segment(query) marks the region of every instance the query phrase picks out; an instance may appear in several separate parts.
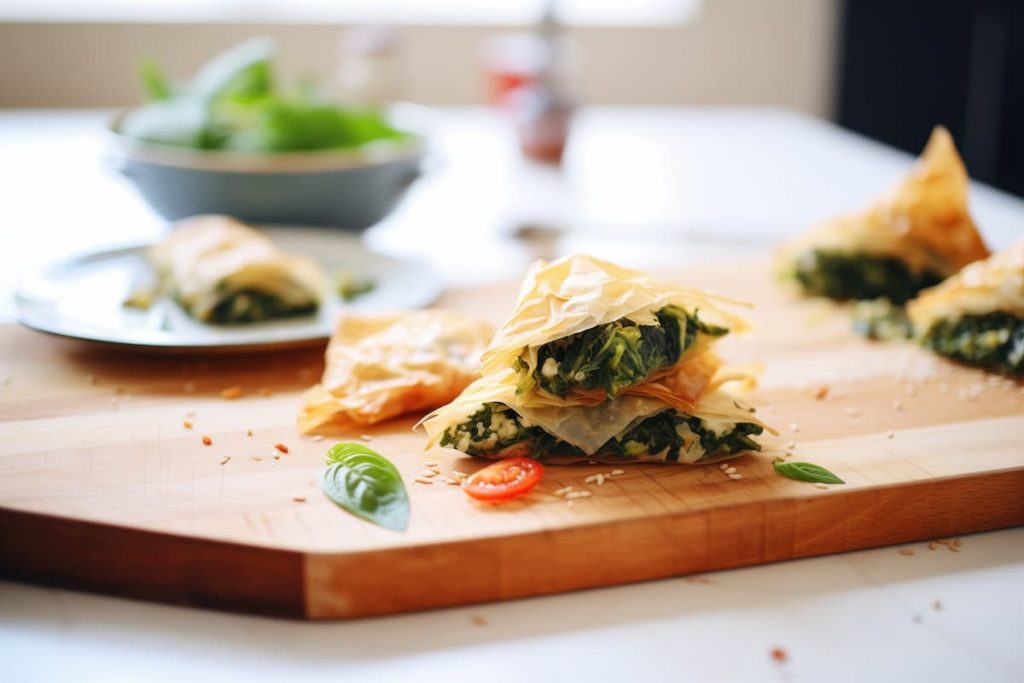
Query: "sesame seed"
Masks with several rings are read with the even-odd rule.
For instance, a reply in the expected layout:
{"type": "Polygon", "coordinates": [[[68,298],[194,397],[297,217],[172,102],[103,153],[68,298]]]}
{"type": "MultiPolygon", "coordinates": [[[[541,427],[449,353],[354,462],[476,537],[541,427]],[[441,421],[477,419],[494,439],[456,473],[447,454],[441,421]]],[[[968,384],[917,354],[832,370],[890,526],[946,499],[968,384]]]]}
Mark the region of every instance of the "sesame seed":
{"type": "Polygon", "coordinates": [[[814,487],[820,489],[828,490],[829,487],[826,484],[818,482],[820,483],[814,483],[814,487]]]}
{"type": "Polygon", "coordinates": [[[457,480],[462,480],[467,478],[468,474],[460,471],[452,470],[449,475],[451,477],[457,480]]]}
{"type": "Polygon", "coordinates": [[[893,439],[895,434],[894,430],[889,429],[886,435],[888,439],[893,439]]]}
{"type": "Polygon", "coordinates": [[[592,493],[589,491],[571,491],[565,494],[565,499],[572,499],[588,497],[592,496],[592,493]]]}
{"type": "Polygon", "coordinates": [[[949,547],[952,549],[958,549],[962,546],[962,541],[959,539],[954,539],[954,540],[950,542],[949,547]]]}
{"type": "Polygon", "coordinates": [[[621,475],[625,473],[624,470],[620,469],[615,469],[615,470],[610,471],[609,476],[616,476],[621,475]]]}
{"type": "Polygon", "coordinates": [[[247,428],[246,433],[248,437],[252,437],[253,435],[253,430],[250,426],[250,428],[247,428]]]}
{"type": "Polygon", "coordinates": [[[185,413],[185,417],[187,418],[191,418],[196,417],[197,413],[193,411],[186,411],[185,413]]]}
{"type": "Polygon", "coordinates": [[[279,453],[276,453],[272,456],[274,460],[280,460],[280,456],[281,457],[279,453]]]}
{"type": "Polygon", "coordinates": [[[420,476],[428,478],[432,478],[437,476],[441,473],[434,471],[426,471],[428,472],[421,473],[421,475],[420,476]]]}
{"type": "Polygon", "coordinates": [[[737,469],[734,467],[730,466],[725,469],[724,472],[728,475],[737,473],[737,469]]]}
{"type": "Polygon", "coordinates": [[[367,434],[362,434],[361,436],[360,434],[360,439],[367,442],[371,441],[373,437],[371,435],[367,434]]]}
{"type": "Polygon", "coordinates": [[[720,463],[720,469],[724,471],[730,466],[726,463],[722,463],[721,465],[720,463]]]}
{"type": "Polygon", "coordinates": [[[849,406],[844,409],[845,416],[853,417],[857,417],[861,414],[859,409],[855,407],[849,406]]]}
{"type": "Polygon", "coordinates": [[[739,480],[743,478],[743,475],[738,473],[730,473],[727,475],[730,479],[735,480],[739,480]]]}
{"type": "Polygon", "coordinates": [[[433,480],[429,478],[421,476],[417,476],[414,481],[418,483],[425,484],[433,484],[433,480]]]}
{"type": "Polygon", "coordinates": [[[208,446],[212,445],[212,439],[209,435],[206,435],[202,436],[201,440],[204,445],[208,446]]]}
{"type": "Polygon", "coordinates": [[[562,496],[566,494],[571,491],[575,487],[571,486],[567,486],[557,490],[553,492],[553,495],[562,496]]]}
{"type": "Polygon", "coordinates": [[[316,434],[311,437],[311,441],[314,442],[318,442],[322,441],[324,437],[320,434],[316,434]]]}
{"type": "Polygon", "coordinates": [[[424,466],[429,467],[437,467],[439,462],[435,461],[427,461],[423,463],[424,466]]]}
{"type": "Polygon", "coordinates": [[[584,480],[584,483],[590,484],[596,482],[597,478],[600,475],[595,474],[587,476],[584,480]]]}
{"type": "Polygon", "coordinates": [[[444,483],[450,485],[458,485],[461,483],[457,480],[449,477],[445,477],[443,480],[444,483]]]}
{"type": "Polygon", "coordinates": [[[293,501],[299,503],[304,503],[307,501],[306,497],[302,496],[295,496],[294,498],[293,496],[293,501]]]}
{"type": "Polygon", "coordinates": [[[230,456],[225,456],[220,460],[219,465],[223,465],[230,461],[230,456]]]}
{"type": "Polygon", "coordinates": [[[928,549],[934,551],[937,547],[937,543],[934,541],[930,541],[928,544],[928,549]]]}
{"type": "Polygon", "coordinates": [[[901,555],[908,556],[912,556],[915,554],[914,550],[906,548],[902,548],[897,552],[901,555]]]}
{"type": "Polygon", "coordinates": [[[244,392],[242,386],[234,385],[224,389],[220,393],[222,398],[226,400],[234,400],[240,398],[244,392]]]}
{"type": "Polygon", "coordinates": [[[262,457],[260,456],[253,456],[251,459],[254,461],[262,461],[262,457]]]}
{"type": "Polygon", "coordinates": [[[794,422],[790,423],[789,427],[791,431],[795,432],[799,432],[800,428],[798,424],[794,422]]]}
{"type": "Polygon", "coordinates": [[[289,450],[287,446],[281,443],[274,444],[275,449],[284,454],[288,454],[289,450]]]}
{"type": "Polygon", "coordinates": [[[600,473],[596,475],[596,483],[598,486],[602,486],[605,480],[605,475],[600,473]]]}
{"type": "Polygon", "coordinates": [[[786,444],[785,448],[791,450],[796,448],[796,444],[795,441],[790,441],[786,444]]]}
{"type": "Polygon", "coordinates": [[[183,428],[188,429],[192,429],[193,427],[193,423],[189,420],[185,419],[182,424],[183,428]]]}

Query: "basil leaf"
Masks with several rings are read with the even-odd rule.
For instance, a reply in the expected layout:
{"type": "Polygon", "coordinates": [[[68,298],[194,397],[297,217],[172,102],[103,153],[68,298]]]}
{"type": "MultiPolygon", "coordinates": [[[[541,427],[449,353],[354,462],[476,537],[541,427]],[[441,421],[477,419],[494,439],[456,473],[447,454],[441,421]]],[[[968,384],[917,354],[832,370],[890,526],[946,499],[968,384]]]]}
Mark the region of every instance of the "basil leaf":
{"type": "Polygon", "coordinates": [[[781,462],[777,461],[772,464],[776,472],[785,477],[796,480],[815,483],[838,484],[846,484],[843,480],[828,470],[818,465],[805,462],[781,462]]]}
{"type": "Polygon", "coordinates": [[[407,528],[410,510],[408,494],[399,472],[394,464],[376,452],[359,443],[338,443],[329,450],[326,457],[328,466],[321,479],[321,487],[326,495],[341,508],[367,521],[395,530],[403,531],[407,528]]]}

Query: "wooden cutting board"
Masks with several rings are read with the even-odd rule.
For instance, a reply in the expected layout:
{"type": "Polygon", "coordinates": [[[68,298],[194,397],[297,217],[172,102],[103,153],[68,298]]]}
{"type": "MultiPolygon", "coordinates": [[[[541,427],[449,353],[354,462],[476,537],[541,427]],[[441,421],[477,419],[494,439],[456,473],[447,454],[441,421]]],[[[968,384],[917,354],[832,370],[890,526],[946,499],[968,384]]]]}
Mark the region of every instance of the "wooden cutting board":
{"type": "MultiPolygon", "coordinates": [[[[599,486],[584,479],[608,466],[550,467],[540,489],[526,499],[495,507],[474,503],[453,485],[412,483],[427,459],[441,462],[443,470],[473,471],[485,464],[444,449],[426,453],[412,417],[364,431],[366,440],[398,465],[410,489],[413,516],[405,534],[378,528],[338,510],[317,488],[325,449],[340,436],[299,437],[293,425],[302,392],[322,371],[322,348],[263,355],[177,358],[98,349],[12,327],[0,330],[0,576],[162,601],[305,618],[353,617],[564,591],[939,537],[1024,523],[1024,388],[1012,382],[945,362],[906,343],[872,344],[856,338],[839,306],[796,300],[774,286],[764,263],[664,274],[754,302],[757,333],[725,342],[722,355],[737,362],[759,361],[765,369],[761,386],[749,399],[781,434],[764,438],[765,451],[732,461],[743,479],[731,480],[717,467],[631,465],[599,486]],[[848,484],[825,488],[774,475],[771,461],[786,450],[838,473],[848,484]],[[570,503],[552,492],[570,485],[593,494],[570,503]],[[228,401],[220,391],[238,385],[245,395],[228,401]]],[[[443,304],[500,320],[512,306],[514,285],[448,294],[443,304]]]]}

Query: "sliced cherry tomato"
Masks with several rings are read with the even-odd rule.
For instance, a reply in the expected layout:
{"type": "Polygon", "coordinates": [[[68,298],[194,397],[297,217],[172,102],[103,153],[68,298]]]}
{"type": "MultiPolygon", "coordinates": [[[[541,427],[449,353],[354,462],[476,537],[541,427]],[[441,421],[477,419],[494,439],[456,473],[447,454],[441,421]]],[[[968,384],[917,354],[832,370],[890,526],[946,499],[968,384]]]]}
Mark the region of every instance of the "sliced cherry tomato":
{"type": "Polygon", "coordinates": [[[528,458],[514,457],[501,460],[478,471],[466,479],[462,488],[470,496],[478,500],[489,501],[507,500],[521,496],[532,490],[542,480],[544,468],[539,462],[528,458]]]}

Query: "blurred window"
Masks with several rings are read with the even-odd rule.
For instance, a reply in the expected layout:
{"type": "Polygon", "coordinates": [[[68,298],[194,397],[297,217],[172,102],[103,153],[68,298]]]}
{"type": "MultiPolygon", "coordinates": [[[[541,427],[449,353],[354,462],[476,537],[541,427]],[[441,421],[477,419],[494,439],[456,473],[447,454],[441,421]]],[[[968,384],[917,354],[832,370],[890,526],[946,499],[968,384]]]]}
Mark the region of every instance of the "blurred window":
{"type": "MultiPolygon", "coordinates": [[[[0,0],[0,19],[29,21],[194,22],[283,22],[296,23],[329,21],[362,23],[371,22],[413,24],[522,24],[540,20],[548,3],[544,0],[0,0]]],[[[566,23],[590,25],[650,25],[688,22],[696,17],[704,0],[558,0],[556,15],[566,23]]]]}

